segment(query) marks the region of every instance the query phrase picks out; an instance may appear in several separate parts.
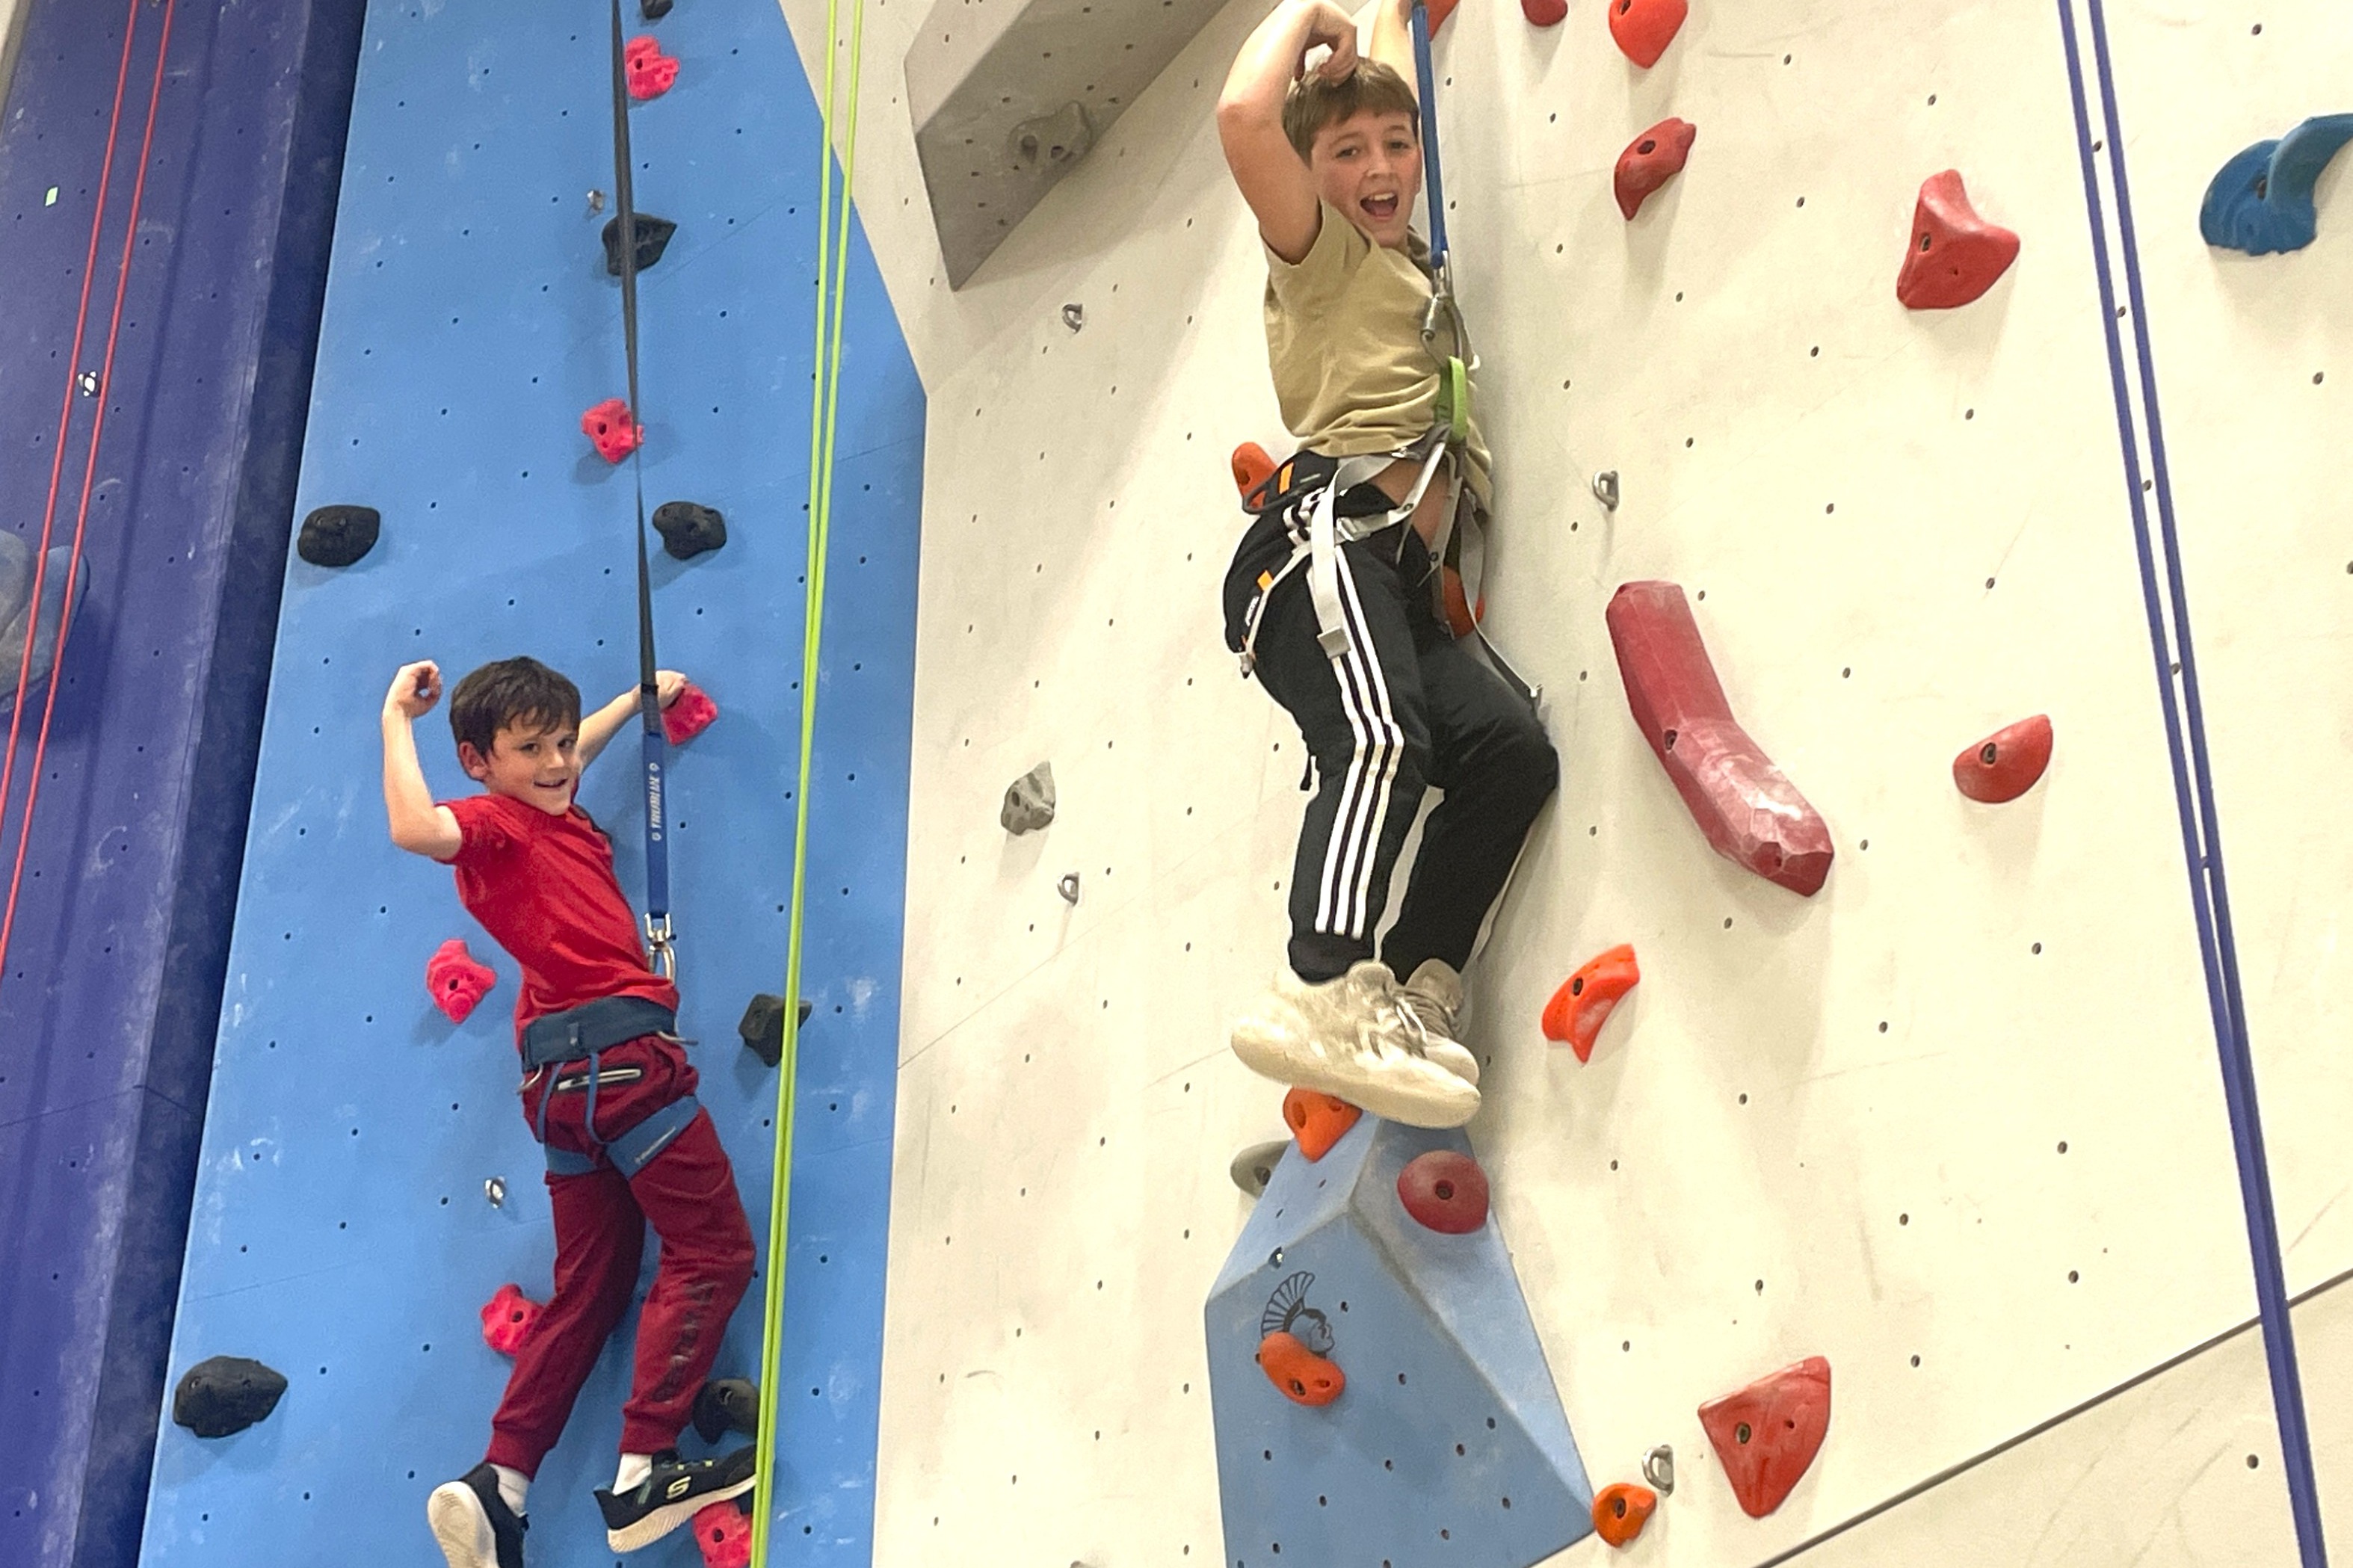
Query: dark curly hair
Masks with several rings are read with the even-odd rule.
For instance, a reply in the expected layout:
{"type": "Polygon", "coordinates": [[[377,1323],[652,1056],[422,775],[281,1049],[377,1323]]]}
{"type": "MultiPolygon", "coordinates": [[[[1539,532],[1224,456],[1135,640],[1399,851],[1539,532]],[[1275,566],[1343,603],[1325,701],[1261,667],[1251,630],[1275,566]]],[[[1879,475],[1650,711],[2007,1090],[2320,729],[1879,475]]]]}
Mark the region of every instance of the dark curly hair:
{"type": "Polygon", "coordinates": [[[576,728],[581,716],[581,696],[575,684],[566,677],[528,656],[491,662],[470,672],[459,681],[450,696],[448,716],[455,740],[462,746],[470,743],[481,756],[488,757],[498,731],[514,724],[527,724],[536,728],[576,728]]]}

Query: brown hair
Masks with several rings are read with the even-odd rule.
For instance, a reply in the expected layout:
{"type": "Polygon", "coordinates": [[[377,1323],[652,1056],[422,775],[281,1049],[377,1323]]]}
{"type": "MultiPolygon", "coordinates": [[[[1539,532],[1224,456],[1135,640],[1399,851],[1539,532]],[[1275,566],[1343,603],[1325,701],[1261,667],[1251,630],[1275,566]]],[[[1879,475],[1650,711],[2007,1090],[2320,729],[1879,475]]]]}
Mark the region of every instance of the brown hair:
{"type": "Polygon", "coordinates": [[[460,745],[470,743],[482,757],[489,757],[497,732],[512,724],[528,724],[536,728],[573,728],[578,725],[581,708],[580,691],[571,679],[530,657],[517,657],[483,665],[463,677],[451,693],[448,715],[454,737],[460,745]]]}
{"type": "Polygon", "coordinates": [[[1402,113],[1412,119],[1419,134],[1419,106],[1413,89],[1395,69],[1385,63],[1367,58],[1359,59],[1350,77],[1334,83],[1314,70],[1289,89],[1282,112],[1282,130],[1303,160],[1310,160],[1316,137],[1325,127],[1344,121],[1361,112],[1402,113]]]}

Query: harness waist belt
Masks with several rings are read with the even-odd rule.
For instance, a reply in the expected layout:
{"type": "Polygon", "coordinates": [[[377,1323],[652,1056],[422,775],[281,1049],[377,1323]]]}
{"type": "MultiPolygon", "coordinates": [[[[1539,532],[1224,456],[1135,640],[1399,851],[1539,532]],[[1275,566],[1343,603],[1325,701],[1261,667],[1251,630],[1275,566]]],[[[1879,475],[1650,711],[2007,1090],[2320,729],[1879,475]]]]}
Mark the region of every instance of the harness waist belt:
{"type": "Polygon", "coordinates": [[[565,1011],[540,1017],[525,1027],[522,1049],[526,1068],[535,1068],[586,1058],[607,1047],[649,1035],[675,1035],[676,1020],[674,1010],[641,997],[604,997],[565,1011]]]}

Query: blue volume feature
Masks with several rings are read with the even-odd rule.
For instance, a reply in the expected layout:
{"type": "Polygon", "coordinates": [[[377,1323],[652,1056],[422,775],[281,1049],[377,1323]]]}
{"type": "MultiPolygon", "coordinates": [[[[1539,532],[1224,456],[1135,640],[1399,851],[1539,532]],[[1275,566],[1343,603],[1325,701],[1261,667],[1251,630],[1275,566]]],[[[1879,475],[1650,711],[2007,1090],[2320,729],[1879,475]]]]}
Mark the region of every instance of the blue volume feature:
{"type": "Polygon", "coordinates": [[[1470,1152],[1461,1132],[1417,1130],[1366,1116],[1317,1163],[1287,1150],[1215,1283],[1205,1314],[1227,1560],[1240,1568],[1284,1568],[1285,1563],[1390,1563],[1395,1568],[1528,1568],[1591,1533],[1592,1491],[1505,1247],[1493,1218],[1475,1233],[1451,1236],[1426,1229],[1405,1212],[1396,1186],[1412,1158],[1437,1149],[1470,1152]],[[1334,1402],[1315,1408],[1292,1402],[1256,1363],[1260,1342],[1279,1329],[1340,1366],[1347,1385],[1334,1402]]]}
{"type": "Polygon", "coordinates": [[[2310,118],[2278,140],[2259,142],[2228,160],[2208,187],[2200,211],[2200,231],[2208,244],[2256,256],[2302,249],[2317,237],[2315,184],[2335,156],[2353,137],[2353,113],[2310,118]]]}

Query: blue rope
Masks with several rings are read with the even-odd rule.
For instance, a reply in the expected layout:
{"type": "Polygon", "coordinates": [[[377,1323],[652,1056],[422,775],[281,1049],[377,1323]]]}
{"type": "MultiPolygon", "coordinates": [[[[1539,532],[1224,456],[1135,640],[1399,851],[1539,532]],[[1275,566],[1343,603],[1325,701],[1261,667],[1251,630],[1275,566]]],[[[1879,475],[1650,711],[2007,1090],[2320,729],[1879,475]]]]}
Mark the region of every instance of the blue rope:
{"type": "Polygon", "coordinates": [[[1409,18],[1417,70],[1432,268],[1443,274],[1449,249],[1445,223],[1445,212],[1429,20],[1425,0],[1414,0],[1409,18]]]}
{"type": "Polygon", "coordinates": [[[2326,1568],[2325,1542],[2249,1042],[2169,478],[2102,0],[2087,0],[2131,310],[2138,319],[2136,342],[2166,573],[2165,595],[2161,598],[2121,337],[2092,136],[2091,117],[2072,0],[2059,2],[2127,489],[2201,958],[2238,1165],[2265,1350],[2303,1568],[2326,1568]],[[2176,651],[2183,693],[2178,705],[2172,684],[2176,651]],[[2171,602],[2172,637],[2168,636],[2165,600],[2171,602]]]}

